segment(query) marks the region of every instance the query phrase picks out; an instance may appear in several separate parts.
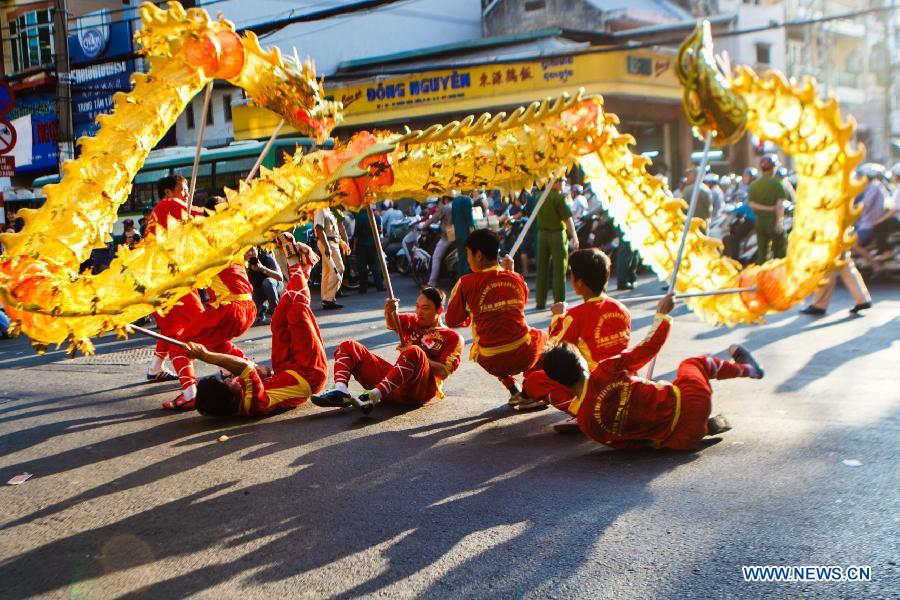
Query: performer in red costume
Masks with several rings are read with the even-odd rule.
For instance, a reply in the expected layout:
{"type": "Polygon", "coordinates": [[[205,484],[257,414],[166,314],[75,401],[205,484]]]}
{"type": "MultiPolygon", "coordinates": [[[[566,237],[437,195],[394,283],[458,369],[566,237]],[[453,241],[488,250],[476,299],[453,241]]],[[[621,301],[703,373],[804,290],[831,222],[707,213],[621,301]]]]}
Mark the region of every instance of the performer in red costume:
{"type": "Polygon", "coordinates": [[[671,320],[668,315],[674,304],[671,294],[660,301],[656,319],[648,337],[634,348],[600,362],[592,372],[588,372],[585,360],[573,345],[566,343],[545,352],[542,365],[548,377],[568,387],[570,399],[555,405],[576,418],[579,429],[590,438],[614,448],[635,448],[647,446],[680,450],[695,450],[704,436],[717,434],[731,429],[722,415],[710,419],[712,398],[711,379],[728,379],[737,377],[762,378],[765,373],[749,351],[737,344],[730,347],[731,361],[708,356],[689,358],[680,363],[677,376],[673,383],[648,380],[632,375],[656,355],[667,338],[671,320]]]}
{"type": "Polygon", "coordinates": [[[454,328],[472,325],[473,343],[469,356],[489,373],[499,379],[514,398],[520,392],[514,376],[532,368],[539,358],[548,337],[543,331],[529,327],[525,320],[524,309],[528,295],[528,288],[523,278],[512,270],[514,261],[507,256],[502,267],[498,262],[499,239],[495,233],[485,228],[470,234],[466,241],[466,254],[472,272],[461,277],[451,293],[446,317],[447,325],[454,328]]]}
{"type": "MultiPolygon", "coordinates": [[[[154,208],[148,220],[145,237],[153,237],[160,231],[168,228],[170,220],[183,221],[186,217],[187,210],[188,186],[187,180],[181,175],[174,174],[161,178],[157,184],[157,190],[161,200],[154,208]]],[[[177,304],[164,314],[153,313],[160,333],[179,340],[185,327],[193,321],[203,310],[201,299],[195,290],[180,298],[177,304]]],[[[161,382],[178,380],[177,374],[164,368],[164,364],[174,347],[161,340],[156,343],[155,353],[146,377],[149,382],[161,382]]],[[[191,207],[191,217],[203,216],[204,211],[200,208],[191,207]]]]}
{"type": "MultiPolygon", "coordinates": [[[[590,373],[600,361],[620,353],[628,347],[631,330],[630,314],[623,304],[605,294],[610,270],[610,259],[600,250],[592,248],[574,252],[569,258],[572,286],[576,293],[584,299],[584,303],[567,311],[563,302],[555,304],[551,307],[553,315],[549,329],[550,346],[555,346],[565,342],[573,344],[585,359],[590,373]]],[[[536,369],[526,373],[522,393],[512,399],[514,408],[525,410],[533,408],[540,404],[559,404],[569,399],[569,392],[565,387],[549,378],[543,370],[536,369]]]]}
{"type": "Polygon", "coordinates": [[[371,352],[361,344],[352,340],[343,341],[334,352],[334,372],[335,387],[327,393],[312,396],[312,402],[320,406],[349,406],[351,397],[347,386],[352,375],[366,389],[358,399],[365,403],[388,402],[418,406],[428,403],[436,397],[443,398],[441,383],[459,367],[463,345],[462,337],[451,329],[442,326],[441,317],[443,310],[444,294],[437,288],[425,287],[418,298],[415,313],[397,313],[397,299],[388,299],[385,304],[385,320],[388,330],[395,330],[399,318],[406,342],[396,362],[392,364],[371,352]]]}
{"type": "Polygon", "coordinates": [[[327,378],[327,358],[319,329],[310,305],[310,295],[305,274],[311,266],[305,262],[312,253],[311,249],[293,241],[291,234],[282,234],[284,239],[279,238],[279,247],[292,253],[287,257],[291,279],[272,317],[272,369],[258,366],[246,358],[222,353],[211,352],[201,344],[188,342],[189,354],[195,358],[229,371],[234,376],[228,378],[208,377],[198,381],[196,403],[198,411],[205,416],[255,416],[292,408],[304,403],[310,396],[323,388],[327,378]]]}
{"type": "MultiPolygon", "coordinates": [[[[181,332],[181,338],[201,344],[211,351],[243,357],[243,352],[230,341],[244,333],[255,323],[256,307],[252,297],[252,287],[242,260],[238,259],[214,276],[208,289],[209,302],[204,311],[195,317],[181,332]]],[[[175,400],[164,402],[162,407],[168,410],[193,410],[196,393],[196,376],[193,364],[187,350],[174,345],[170,350],[170,356],[181,384],[181,392],[175,400]]],[[[214,196],[207,201],[207,210],[214,211],[216,205],[227,201],[222,197],[214,196]]]]}

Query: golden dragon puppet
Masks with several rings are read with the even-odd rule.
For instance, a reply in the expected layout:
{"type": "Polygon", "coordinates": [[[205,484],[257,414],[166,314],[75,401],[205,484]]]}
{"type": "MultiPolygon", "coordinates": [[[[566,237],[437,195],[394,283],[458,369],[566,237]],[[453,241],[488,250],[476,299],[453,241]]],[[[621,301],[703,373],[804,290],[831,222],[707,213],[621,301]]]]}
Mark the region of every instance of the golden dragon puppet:
{"type": "MultiPolygon", "coordinates": [[[[78,269],[94,248],[103,246],[143,162],[191,99],[216,77],[244,89],[251,100],[279,114],[303,134],[323,139],[340,119],[341,106],[325,100],[311,64],[261,48],[254,34],[236,35],[233,24],[171,1],[167,11],[147,3],[142,6],[143,30],[136,36],[150,62],[149,73],[133,75],[133,90],[116,95],[113,113],[99,117],[96,137],[79,139],[80,157],[63,165],[60,183],[45,186],[47,200],[39,209],[18,211],[26,223],[22,232],[3,234],[4,255],[0,259],[0,300],[13,320],[15,331],[26,333],[39,353],[50,343],[70,343],[70,351],[92,352],[91,338],[112,330],[124,334],[126,325],[156,310],[166,311],[190,288],[201,287],[249,246],[264,243],[306,219],[311,209],[332,204],[358,209],[376,196],[424,198],[453,189],[501,188],[515,190],[529,187],[580,164],[607,209],[647,264],[662,278],[670,274],[685,225],[685,205],[644,169],[650,161],[628,150],[634,139],[617,131],[617,116],[604,112],[600,97],[564,96],[495,115],[486,114],[419,131],[362,133],[328,151],[296,154],[275,170],[263,169],[257,179],[226,192],[228,202],[207,218],[169,224],[168,230],[130,250],[122,247],[108,269],[96,276],[78,269]]],[[[746,268],[720,254],[721,243],[701,234],[698,220],[691,225],[676,290],[686,292],[756,286],[756,292],[694,299],[688,302],[696,314],[713,323],[758,322],[765,313],[787,309],[812,291],[852,242],[853,198],[861,186],[850,178],[861,153],[849,147],[854,123],[841,121],[836,100],[820,101],[810,80],[797,87],[778,73],[757,74],[741,66],[732,78],[716,67],[708,28],[699,28],[679,53],[680,73],[686,86],[686,113],[699,130],[714,130],[720,143],[738,138],[745,129],[777,144],[796,159],[799,179],[794,225],[786,258],[746,268]]]]}

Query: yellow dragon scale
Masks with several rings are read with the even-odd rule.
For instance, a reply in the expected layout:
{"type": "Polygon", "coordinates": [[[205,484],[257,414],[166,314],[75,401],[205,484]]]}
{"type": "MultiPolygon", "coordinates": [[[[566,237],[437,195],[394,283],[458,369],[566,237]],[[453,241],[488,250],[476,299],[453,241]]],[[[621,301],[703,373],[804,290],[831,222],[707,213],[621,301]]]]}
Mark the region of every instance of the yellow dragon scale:
{"type": "MultiPolygon", "coordinates": [[[[228,194],[228,205],[204,220],[170,224],[169,231],[131,251],[123,249],[107,271],[95,276],[78,273],[78,266],[92,248],[102,244],[147,154],[189,101],[210,80],[202,67],[192,66],[193,40],[234,30],[227,21],[212,22],[199,10],[185,11],[172,2],[169,12],[144,6],[146,28],[140,36],[151,59],[151,72],[136,78],[134,91],[117,97],[114,113],[103,118],[96,138],[82,141],[82,156],[64,165],[61,183],[47,188],[47,201],[41,209],[25,213],[26,227],[20,234],[3,236],[7,251],[0,261],[0,298],[21,331],[30,336],[39,351],[48,343],[72,342],[72,349],[91,352],[90,338],[123,326],[157,309],[166,310],[188,289],[206,285],[212,276],[251,245],[263,243],[303,219],[314,207],[340,203],[337,181],[368,174],[359,163],[372,156],[387,155],[393,172],[393,184],[378,191],[385,196],[422,198],[455,188],[496,187],[519,190],[579,163],[611,214],[648,265],[662,278],[671,273],[685,219],[685,202],[671,198],[662,184],[644,170],[649,161],[628,150],[633,138],[618,132],[616,115],[603,113],[600,98],[563,97],[496,116],[485,115],[402,135],[376,134],[378,142],[359,153],[340,146],[332,153],[298,154],[274,171],[263,169],[258,179],[228,194]],[[326,163],[335,156],[343,157],[338,167],[326,163]]],[[[841,122],[835,101],[820,102],[810,81],[797,88],[772,72],[760,78],[748,69],[739,69],[731,87],[748,105],[747,129],[778,144],[797,159],[799,182],[794,225],[786,258],[742,270],[739,264],[720,255],[720,243],[701,234],[694,222],[677,284],[678,291],[705,291],[756,284],[757,293],[696,299],[689,304],[704,320],[729,324],[758,321],[765,313],[790,307],[814,289],[851,243],[854,214],[850,200],[861,188],[850,176],[862,153],[849,149],[854,124],[841,122]]],[[[339,108],[323,100],[311,67],[261,50],[254,35],[244,35],[242,68],[228,80],[247,89],[250,97],[283,115],[299,129],[319,135],[339,108]]]]}

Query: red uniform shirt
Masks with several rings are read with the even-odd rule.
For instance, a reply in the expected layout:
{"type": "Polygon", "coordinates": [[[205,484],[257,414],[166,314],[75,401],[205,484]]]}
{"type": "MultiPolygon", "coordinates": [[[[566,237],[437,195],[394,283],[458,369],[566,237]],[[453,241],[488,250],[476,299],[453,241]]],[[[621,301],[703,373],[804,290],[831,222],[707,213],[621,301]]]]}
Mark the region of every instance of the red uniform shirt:
{"type": "Polygon", "coordinates": [[[511,349],[528,341],[529,328],[525,320],[524,309],[528,296],[528,288],[523,278],[515,272],[493,267],[483,271],[467,274],[461,277],[451,293],[446,316],[447,325],[454,328],[468,326],[471,322],[473,337],[473,355],[477,355],[479,348],[491,348],[498,351],[508,345],[511,349]]]}
{"type": "Polygon", "coordinates": [[[554,315],[549,330],[549,338],[552,345],[568,342],[576,346],[587,361],[591,372],[600,361],[625,351],[629,344],[631,328],[630,315],[624,305],[618,301],[605,295],[586,300],[583,304],[569,310],[563,315],[554,315]]]}
{"type": "Polygon", "coordinates": [[[246,416],[254,416],[267,414],[276,410],[292,408],[304,403],[313,394],[310,385],[302,376],[295,371],[291,370],[278,371],[264,381],[252,363],[239,375],[239,380],[243,388],[243,395],[240,414],[246,416]]]}
{"type": "MultiPolygon", "coordinates": [[[[156,234],[157,228],[168,229],[169,218],[179,221],[184,220],[187,209],[187,202],[177,198],[164,198],[154,208],[147,222],[146,232],[148,236],[156,234]]],[[[205,214],[202,208],[191,206],[191,216],[201,216],[205,214]]]]}
{"type": "Polygon", "coordinates": [[[221,305],[243,300],[252,300],[252,293],[253,289],[242,261],[236,261],[217,274],[213,279],[209,287],[210,303],[217,307],[221,305]]]}
{"type": "Polygon", "coordinates": [[[647,380],[632,374],[649,362],[657,353],[668,337],[670,319],[666,316],[655,321],[648,337],[637,346],[618,355],[601,361],[591,373],[581,396],[573,400],[567,411],[577,417],[579,428],[589,437],[608,446],[619,448],[634,447],[662,441],[671,433],[678,418],[680,403],[679,391],[671,383],[647,380]]]}
{"type": "Polygon", "coordinates": [[[419,326],[418,318],[415,313],[398,313],[404,335],[409,342],[423,349],[428,359],[443,364],[448,372],[448,376],[454,372],[459,367],[463,345],[463,340],[461,336],[451,329],[443,327],[424,328],[419,326]]]}

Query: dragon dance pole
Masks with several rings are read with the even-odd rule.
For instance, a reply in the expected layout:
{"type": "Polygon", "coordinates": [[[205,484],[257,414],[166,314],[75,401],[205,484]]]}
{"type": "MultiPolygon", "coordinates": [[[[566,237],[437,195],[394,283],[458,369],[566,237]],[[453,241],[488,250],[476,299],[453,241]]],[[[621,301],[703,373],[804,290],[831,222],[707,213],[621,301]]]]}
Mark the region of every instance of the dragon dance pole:
{"type": "Polygon", "coordinates": [[[262,162],[269,151],[278,135],[285,124],[285,120],[283,118],[275,129],[264,147],[255,163],[244,181],[245,184],[249,183],[251,179],[255,176],[262,162]]]}
{"type": "MultiPolygon", "coordinates": [[[[705,141],[704,148],[692,191],[686,220],[671,278],[668,286],[667,295],[672,294],[675,288],[678,274],[686,245],[687,239],[699,196],[700,186],[707,167],[713,134],[711,129],[707,134],[705,141]]],[[[646,378],[651,380],[657,357],[653,357],[648,367],[646,378]]]]}
{"type": "Polygon", "coordinates": [[[516,253],[523,242],[527,233],[532,225],[539,211],[547,197],[555,182],[558,177],[551,177],[545,189],[533,209],[531,214],[528,219],[510,251],[507,255],[511,257],[515,257],[516,253]]]}
{"type": "Polygon", "coordinates": [[[202,113],[201,118],[201,123],[193,165],[190,183],[187,210],[185,214],[185,220],[189,220],[193,202],[196,186],[196,182],[202,146],[205,134],[206,124],[213,87],[213,81],[210,81],[206,88],[202,113]]]}
{"type": "Polygon", "coordinates": [[[133,324],[129,324],[125,326],[125,330],[130,333],[139,333],[145,336],[164,341],[168,343],[182,348],[187,350],[187,345],[180,341],[133,324]]]}
{"type": "MultiPolygon", "coordinates": [[[[755,292],[757,288],[754,286],[749,287],[727,289],[725,290],[718,290],[703,292],[697,292],[675,295],[676,299],[680,299],[702,297],[740,293],[750,293],[755,292]]],[[[666,296],[666,294],[633,297],[617,298],[618,301],[624,304],[632,304],[650,301],[660,300],[666,296]]]]}
{"type": "MultiPolygon", "coordinates": [[[[370,205],[366,205],[366,211],[371,231],[375,244],[375,249],[377,254],[389,300],[395,298],[391,280],[387,267],[386,261],[377,227],[374,213],[370,205]]],[[[396,331],[400,337],[401,343],[405,343],[405,338],[399,316],[396,317],[395,322],[396,331]]],[[[361,271],[361,276],[366,277],[368,275],[361,271]]]]}

